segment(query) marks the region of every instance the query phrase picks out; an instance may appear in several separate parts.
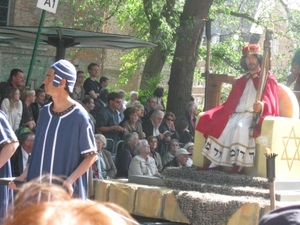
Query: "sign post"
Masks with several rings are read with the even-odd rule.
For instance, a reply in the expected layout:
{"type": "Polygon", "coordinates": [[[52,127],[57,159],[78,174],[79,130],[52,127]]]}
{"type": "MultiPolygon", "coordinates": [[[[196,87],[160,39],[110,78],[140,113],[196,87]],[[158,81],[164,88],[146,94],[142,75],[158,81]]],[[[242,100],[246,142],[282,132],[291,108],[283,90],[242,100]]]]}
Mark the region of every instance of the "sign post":
{"type": "Polygon", "coordinates": [[[40,38],[42,29],[43,26],[46,13],[46,11],[53,12],[51,13],[56,13],[57,6],[59,1],[57,0],[38,0],[37,5],[37,7],[43,9],[38,30],[32,55],[29,69],[28,74],[25,85],[28,86],[29,84],[33,68],[35,61],[37,51],[40,38]]]}

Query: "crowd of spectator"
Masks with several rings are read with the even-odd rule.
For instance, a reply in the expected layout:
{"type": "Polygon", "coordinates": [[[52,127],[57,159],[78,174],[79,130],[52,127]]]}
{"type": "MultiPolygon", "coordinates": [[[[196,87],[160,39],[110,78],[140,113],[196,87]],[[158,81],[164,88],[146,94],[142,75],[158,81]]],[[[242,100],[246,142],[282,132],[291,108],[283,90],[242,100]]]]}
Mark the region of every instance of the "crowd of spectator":
{"type": "MultiPolygon", "coordinates": [[[[108,88],[109,80],[106,76],[99,76],[100,70],[98,64],[92,62],[87,68],[89,75],[86,79],[83,71],[77,71],[77,77],[71,97],[82,105],[87,112],[94,127],[95,138],[99,157],[92,167],[94,178],[105,179],[120,177],[128,177],[128,175],[158,175],[166,165],[181,166],[191,166],[193,150],[194,133],[197,113],[197,107],[194,102],[188,102],[186,106],[186,114],[178,119],[172,112],[166,111],[165,105],[163,101],[164,91],[163,87],[157,87],[144,106],[139,100],[138,91],[131,91],[126,101],[126,92],[122,90],[118,92],[110,92],[108,88]],[[183,154],[187,161],[179,159],[183,154]],[[183,152],[183,146],[187,146],[183,152]]],[[[18,69],[12,69],[8,82],[1,82],[0,87],[3,87],[0,94],[1,110],[5,112],[11,126],[19,138],[20,146],[12,158],[13,175],[17,176],[25,169],[31,150],[40,109],[46,104],[52,101],[50,96],[46,95],[42,85],[37,91],[24,86],[24,73],[18,69]]]]}

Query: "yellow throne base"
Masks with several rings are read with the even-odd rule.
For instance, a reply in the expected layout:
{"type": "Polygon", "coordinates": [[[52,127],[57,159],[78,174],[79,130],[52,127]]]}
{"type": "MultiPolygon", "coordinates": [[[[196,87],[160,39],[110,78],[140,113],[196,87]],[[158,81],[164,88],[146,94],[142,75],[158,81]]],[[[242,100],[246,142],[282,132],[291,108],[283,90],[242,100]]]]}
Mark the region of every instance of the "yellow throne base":
{"type": "MultiPolygon", "coordinates": [[[[297,99],[292,91],[284,85],[278,84],[280,117],[267,117],[263,122],[261,136],[256,139],[257,146],[256,150],[255,163],[254,167],[248,168],[244,168],[245,174],[255,176],[266,177],[266,159],[264,155],[266,153],[273,153],[278,154],[275,161],[275,170],[276,178],[281,180],[290,179],[299,179],[300,177],[299,171],[300,167],[300,130],[299,107],[297,99]]],[[[195,131],[195,144],[193,160],[195,165],[200,167],[207,166],[209,162],[201,153],[205,140],[202,133],[195,131]]]]}

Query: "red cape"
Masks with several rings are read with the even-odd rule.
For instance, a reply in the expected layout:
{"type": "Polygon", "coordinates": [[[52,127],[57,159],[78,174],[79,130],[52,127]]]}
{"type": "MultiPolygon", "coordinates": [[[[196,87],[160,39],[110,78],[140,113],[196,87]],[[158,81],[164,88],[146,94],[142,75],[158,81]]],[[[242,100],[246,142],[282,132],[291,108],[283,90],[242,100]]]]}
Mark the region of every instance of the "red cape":
{"type": "MultiPolygon", "coordinates": [[[[201,116],[199,121],[196,127],[196,130],[203,133],[204,137],[213,136],[211,137],[219,138],[227,123],[230,117],[235,111],[236,108],[243,93],[245,87],[248,80],[248,75],[244,75],[244,76],[238,79],[237,80],[230,93],[226,102],[222,105],[207,111],[201,116]]],[[[264,104],[263,112],[253,132],[253,135],[255,138],[260,135],[262,122],[266,116],[278,116],[279,114],[278,89],[277,85],[277,81],[274,75],[269,71],[265,89],[263,94],[262,101],[264,104]]],[[[259,77],[251,78],[256,89],[258,88],[259,77]]]]}

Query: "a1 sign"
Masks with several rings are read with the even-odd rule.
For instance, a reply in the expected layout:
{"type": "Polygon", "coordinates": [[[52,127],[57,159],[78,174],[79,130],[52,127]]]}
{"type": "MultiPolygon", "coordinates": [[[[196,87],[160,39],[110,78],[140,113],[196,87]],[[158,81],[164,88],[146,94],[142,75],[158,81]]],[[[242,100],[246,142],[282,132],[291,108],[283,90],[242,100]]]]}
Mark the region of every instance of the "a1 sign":
{"type": "Polygon", "coordinates": [[[56,11],[59,0],[38,0],[37,5],[37,7],[50,12],[55,13],[56,13],[56,11]]]}

